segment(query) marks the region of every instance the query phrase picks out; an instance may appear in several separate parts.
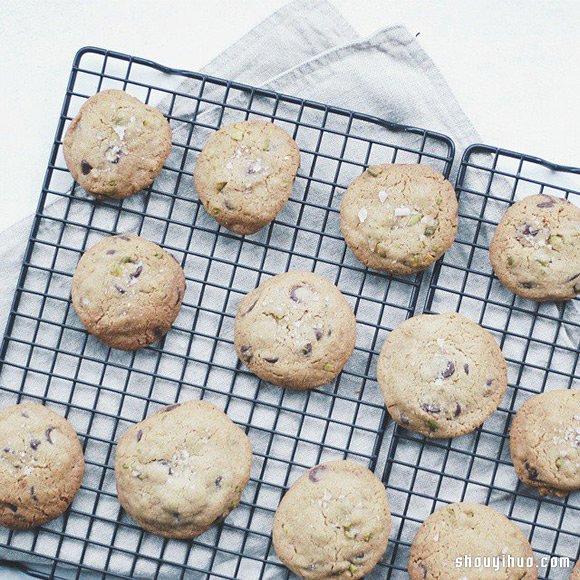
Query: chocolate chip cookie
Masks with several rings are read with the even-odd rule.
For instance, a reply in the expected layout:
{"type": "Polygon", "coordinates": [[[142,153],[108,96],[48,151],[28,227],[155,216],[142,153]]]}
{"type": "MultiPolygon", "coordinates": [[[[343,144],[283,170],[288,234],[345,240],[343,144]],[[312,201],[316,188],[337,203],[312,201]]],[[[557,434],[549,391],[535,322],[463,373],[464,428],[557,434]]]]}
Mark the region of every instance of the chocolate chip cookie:
{"type": "Polygon", "coordinates": [[[571,491],[580,490],[580,391],[563,389],[548,392],[529,398],[517,412],[513,420],[510,437],[510,450],[516,473],[521,481],[534,488],[542,495],[549,494],[564,497],[571,491]]]}
{"type": "Polygon", "coordinates": [[[498,226],[490,246],[490,257],[493,268],[500,281],[511,291],[525,298],[537,301],[561,301],[571,299],[580,293],[580,209],[566,200],[548,195],[540,194],[528,197],[513,204],[507,211],[498,226]]]}
{"type": "Polygon", "coordinates": [[[391,273],[405,275],[425,269],[444,254],[452,244],[456,236],[458,213],[458,206],[453,186],[439,173],[425,165],[384,164],[371,166],[353,181],[345,193],[341,206],[341,229],[347,244],[359,261],[371,268],[387,271],[391,273]]]}
{"type": "Polygon", "coordinates": [[[378,361],[377,376],[389,414],[399,425],[432,438],[454,437],[468,433],[480,426],[498,407],[507,389],[507,367],[501,351],[491,334],[461,314],[421,315],[408,319],[391,332],[384,344],[378,361]]]}
{"type": "Polygon", "coordinates": [[[350,461],[333,461],[313,468],[296,481],[282,499],[274,517],[272,539],[278,557],[292,571],[303,578],[316,579],[336,578],[341,579],[359,579],[371,571],[385,552],[391,527],[391,519],[385,487],[373,473],[361,465],[350,461]]]}
{"type": "Polygon", "coordinates": [[[168,406],[127,430],[119,441],[115,462],[115,475],[119,501],[128,514],[144,529],[156,535],[172,538],[193,538],[203,533],[214,523],[223,520],[239,503],[242,492],[249,479],[252,460],[252,450],[248,436],[213,404],[205,401],[189,401],[168,406]]]}
{"type": "Polygon", "coordinates": [[[161,112],[121,90],[104,90],[88,99],[70,125],[63,140],[63,152],[69,171],[83,189],[101,199],[107,197],[123,199],[150,185],[160,172],[171,150],[172,134],[170,125],[161,112]]]}
{"type": "Polygon", "coordinates": [[[437,579],[456,580],[491,580],[504,579],[533,580],[538,578],[537,567],[532,549],[527,539],[517,525],[495,510],[484,505],[463,502],[452,504],[437,510],[428,517],[418,531],[412,543],[409,559],[408,570],[410,580],[433,580],[437,579]],[[485,561],[491,562],[491,566],[485,567],[485,561]]]}
{"type": "Polygon", "coordinates": [[[285,205],[292,191],[293,184],[300,162],[300,153],[297,145],[287,132],[273,123],[254,121],[242,121],[223,127],[212,135],[200,154],[195,167],[194,176],[196,190],[207,212],[228,229],[240,234],[252,234],[271,222],[285,205]]]}
{"type": "Polygon", "coordinates": [[[185,277],[182,269],[174,257],[152,242],[131,234],[123,234],[105,238],[94,245],[81,257],[72,280],[72,302],[79,318],[87,330],[108,346],[124,350],[135,350],[146,346],[160,339],[168,332],[180,309],[185,290],[185,277]]]}
{"type": "Polygon", "coordinates": [[[8,407],[0,411],[0,525],[10,528],[24,529],[38,526],[60,516],[69,507],[80,487],[85,469],[83,451],[77,434],[67,420],[50,409],[35,403],[28,402],[8,407]]]}
{"type": "Polygon", "coordinates": [[[243,298],[238,306],[235,322],[234,342],[238,357],[258,377],[273,384],[297,390],[307,390],[327,383],[337,376],[353,352],[356,336],[356,320],[351,308],[337,287],[324,277],[310,272],[292,271],[271,277],[243,298]]]}

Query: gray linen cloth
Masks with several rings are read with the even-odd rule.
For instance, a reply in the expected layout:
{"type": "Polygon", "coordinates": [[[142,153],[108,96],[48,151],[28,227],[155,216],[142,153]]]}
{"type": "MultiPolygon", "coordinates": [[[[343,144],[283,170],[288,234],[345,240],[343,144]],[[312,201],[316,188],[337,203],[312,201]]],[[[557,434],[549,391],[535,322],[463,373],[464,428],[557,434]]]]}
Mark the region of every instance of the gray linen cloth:
{"type": "MultiPolygon", "coordinates": [[[[451,177],[455,179],[458,161],[465,147],[481,140],[456,101],[442,76],[413,36],[402,26],[391,26],[366,39],[358,39],[356,33],[331,4],[325,1],[299,1],[288,4],[250,32],[208,65],[202,72],[370,114],[389,121],[427,128],[450,135],[457,146],[457,154],[451,177]]],[[[4,275],[0,285],[0,327],[5,324],[31,224],[29,218],[0,235],[0,261],[4,275]]],[[[121,553],[114,556],[109,563],[109,571],[149,578],[155,572],[155,564],[146,560],[140,561],[134,570],[130,569],[131,559],[121,553]]],[[[140,548],[140,554],[156,556],[164,543],[159,538],[149,537],[140,548]]],[[[203,104],[196,117],[209,125],[220,119],[220,111],[203,104]]],[[[177,99],[172,112],[176,118],[189,119],[192,113],[190,103],[177,99]]],[[[106,544],[111,530],[97,520],[91,531],[91,537],[106,544]]],[[[0,557],[34,563],[43,571],[38,559],[0,548],[0,557]]],[[[173,122],[174,143],[187,142],[188,124],[173,122]]],[[[163,558],[178,561],[182,548],[170,542],[164,545],[163,558]]],[[[83,562],[98,568],[104,565],[100,555],[87,550],[83,562]]],[[[178,192],[183,196],[195,196],[191,180],[183,179],[178,192]]],[[[314,149],[316,135],[299,135],[299,146],[314,149]]],[[[205,142],[209,131],[198,130],[189,144],[199,147],[205,142]]],[[[214,563],[214,571],[227,576],[229,572],[227,557],[214,563]]],[[[377,474],[382,467],[392,428],[390,424],[383,445],[377,474]]],[[[173,190],[168,178],[163,172],[156,182],[159,189],[173,190]]],[[[70,216],[81,221],[86,207],[73,204],[70,216]]],[[[185,81],[177,88],[184,93],[197,91],[195,81],[185,81]]],[[[74,562],[81,558],[80,552],[71,546],[65,557],[74,562]]],[[[360,168],[352,167],[349,174],[341,175],[341,185],[345,186],[360,168]]],[[[125,418],[136,420],[140,418],[141,409],[127,411],[123,408],[125,418]]],[[[83,529],[75,530],[75,521],[69,521],[67,531],[83,537],[83,529]]],[[[119,507],[112,501],[106,517],[115,518],[119,507]]],[[[60,200],[44,211],[59,216],[60,200]]],[[[408,288],[392,291],[402,304],[408,288]]],[[[384,138],[386,130],[376,127],[368,130],[377,132],[370,137],[384,138]]],[[[437,311],[454,310],[454,305],[437,304],[437,311]]],[[[127,232],[137,225],[128,219],[122,228],[127,232]]],[[[203,226],[213,227],[211,218],[201,216],[203,226]]],[[[369,394],[376,403],[381,400],[376,388],[369,394]]],[[[71,263],[59,264],[61,269],[72,271],[75,265],[71,263]]],[[[240,577],[253,578],[255,570],[246,570],[240,577]]],[[[221,121],[225,123],[237,117],[227,112],[221,121]]],[[[166,113],[169,104],[167,100],[157,104],[166,113]]],[[[158,230],[143,233],[152,239],[159,235],[158,230]]],[[[417,146],[416,137],[406,136],[410,145],[417,146]]],[[[274,578],[278,572],[273,567],[265,576],[274,578]]],[[[221,329],[222,335],[231,334],[231,325],[221,329]]],[[[50,556],[50,547],[43,546],[42,555],[50,556]]],[[[162,569],[158,577],[173,577],[162,569]]],[[[397,161],[416,161],[403,155],[397,161]]],[[[483,494],[469,499],[485,501],[483,494]]],[[[338,233],[336,222],[327,226],[338,233]]],[[[292,209],[286,208],[287,216],[293,219],[292,209]]],[[[197,375],[187,378],[195,385],[197,375]]],[[[66,569],[59,569],[59,574],[69,575],[66,569]]],[[[63,282],[62,295],[66,296],[67,288],[63,282]]],[[[177,159],[175,151],[167,164],[177,159]]],[[[480,267],[486,271],[490,266],[481,263],[480,267]]],[[[394,513],[401,512],[395,501],[394,513]]],[[[244,105],[246,96],[237,97],[244,105]]],[[[117,412],[112,402],[109,411],[117,412]]],[[[253,547],[249,544],[246,549],[250,554],[253,547]]],[[[0,394],[0,404],[7,402],[0,394]]],[[[515,487],[515,474],[510,484],[515,487]]],[[[171,401],[171,391],[167,396],[167,402],[171,401]]],[[[252,105],[260,108],[259,100],[252,105]]],[[[205,244],[202,235],[198,243],[205,244]]],[[[270,523],[264,520],[264,530],[270,523]]],[[[0,530],[0,542],[5,537],[0,530]]],[[[127,545],[133,545],[128,535],[127,545]]]]}

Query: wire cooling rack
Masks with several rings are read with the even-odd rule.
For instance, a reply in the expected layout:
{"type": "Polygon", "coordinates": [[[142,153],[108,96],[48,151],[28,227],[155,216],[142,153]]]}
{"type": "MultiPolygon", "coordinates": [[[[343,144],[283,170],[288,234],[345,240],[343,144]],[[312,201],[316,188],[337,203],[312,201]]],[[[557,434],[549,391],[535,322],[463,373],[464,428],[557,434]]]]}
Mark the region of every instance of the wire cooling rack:
{"type": "Polygon", "coordinates": [[[542,193],[564,197],[578,203],[580,196],[580,169],[561,167],[533,157],[482,145],[473,145],[463,156],[458,179],[460,226],[456,243],[436,266],[430,282],[425,304],[425,312],[460,311],[494,334],[501,346],[509,368],[509,387],[502,406],[475,433],[455,439],[429,441],[397,426],[390,444],[384,477],[395,517],[395,531],[387,557],[394,577],[405,575],[410,544],[419,526],[433,510],[451,502],[470,501],[491,505],[512,519],[528,536],[540,563],[540,575],[547,578],[567,578],[569,572],[558,558],[569,558],[572,565],[580,557],[580,498],[574,493],[564,500],[550,497],[543,498],[517,481],[509,453],[509,428],[511,417],[528,397],[546,390],[577,387],[580,331],[579,299],[558,305],[536,303],[519,298],[504,288],[492,271],[488,256],[488,247],[497,224],[513,200],[529,194],[542,193]]]}
{"type": "MultiPolygon", "coordinates": [[[[377,355],[386,334],[416,310],[422,277],[395,278],[363,268],[347,250],[339,230],[339,204],[342,191],[368,164],[380,162],[427,163],[448,177],[455,152],[451,139],[433,132],[395,125],[370,116],[195,73],[167,68],[146,60],[96,48],[85,48],[76,54],[39,203],[1,350],[0,403],[4,405],[24,400],[40,401],[69,418],[83,440],[87,469],[82,488],[66,515],[33,531],[11,532],[0,527],[0,547],[10,548],[9,557],[29,559],[32,553],[51,578],[67,564],[76,578],[89,571],[101,577],[234,578],[280,578],[289,575],[274,554],[270,536],[272,516],[284,491],[307,467],[330,459],[353,458],[375,470],[386,422],[383,402],[374,379],[377,355]],[[115,443],[126,428],[167,403],[203,397],[215,403],[248,432],[254,451],[252,474],[241,503],[222,526],[215,527],[192,542],[164,540],[143,532],[120,510],[115,491],[113,465],[115,443]],[[335,281],[357,313],[358,328],[357,348],[340,376],[328,386],[306,393],[293,393],[261,382],[239,365],[232,344],[232,322],[239,299],[270,275],[290,269],[315,270],[335,281]],[[70,304],[70,280],[81,253],[103,236],[126,231],[136,232],[173,252],[183,266],[188,281],[183,306],[171,332],[160,343],[134,353],[109,350],[84,331],[70,304]],[[204,212],[193,190],[192,173],[196,157],[209,135],[223,124],[240,119],[270,119],[289,131],[301,148],[302,160],[290,202],[271,225],[252,237],[240,237],[225,230],[204,212]],[[62,139],[68,125],[86,98],[105,88],[120,88],[158,107],[171,119],[174,148],[154,186],[121,202],[110,200],[98,203],[73,184],[62,155],[62,139]]],[[[374,575],[384,577],[387,564],[380,564],[374,575]]]]}

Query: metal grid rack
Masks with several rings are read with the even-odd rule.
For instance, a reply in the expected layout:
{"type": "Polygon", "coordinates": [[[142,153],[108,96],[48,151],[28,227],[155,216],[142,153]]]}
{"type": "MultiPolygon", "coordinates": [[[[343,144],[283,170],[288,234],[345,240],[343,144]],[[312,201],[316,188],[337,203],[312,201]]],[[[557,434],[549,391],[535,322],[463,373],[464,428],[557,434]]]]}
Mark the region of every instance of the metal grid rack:
{"type": "MultiPolygon", "coordinates": [[[[71,420],[83,441],[87,470],[81,490],[66,515],[33,531],[11,532],[0,528],[0,546],[9,547],[15,557],[33,554],[49,565],[47,574],[53,577],[58,565],[69,565],[77,577],[90,570],[104,577],[279,578],[289,574],[276,558],[270,539],[271,519],[284,490],[307,468],[321,461],[350,457],[376,469],[386,422],[384,407],[374,377],[378,352],[386,333],[415,312],[422,277],[396,278],[364,269],[347,250],[339,230],[339,193],[371,162],[427,163],[448,176],[455,151],[449,138],[430,131],[394,125],[370,116],[190,72],[167,68],[149,61],[101,49],[85,48],[75,58],[40,199],[1,350],[0,405],[31,399],[48,405],[71,420]],[[141,531],[119,508],[114,485],[113,460],[115,442],[126,428],[167,403],[201,397],[213,401],[248,432],[255,452],[251,478],[238,508],[221,524],[192,542],[162,540],[141,531]],[[239,365],[232,344],[232,322],[239,299],[269,275],[299,268],[320,272],[336,282],[356,311],[358,323],[357,350],[334,383],[309,393],[294,393],[262,383],[239,365]],[[176,255],[186,272],[187,290],[180,315],[164,341],[134,353],[110,350],[86,334],[70,305],[70,279],[81,253],[104,235],[132,230],[158,243],[176,255]],[[301,148],[302,162],[291,199],[277,219],[258,234],[244,238],[227,232],[205,213],[193,191],[192,174],[195,158],[210,133],[225,123],[242,119],[270,119],[289,131],[301,148]],[[161,109],[172,122],[173,150],[158,180],[144,192],[122,201],[96,202],[74,185],[62,157],[62,138],[70,121],[89,96],[106,88],[121,88],[161,109]]],[[[385,564],[380,565],[375,575],[385,576],[385,564]]]]}
{"type": "MultiPolygon", "coordinates": [[[[503,287],[492,271],[488,256],[488,248],[496,225],[514,199],[528,194],[541,193],[563,197],[577,202],[580,198],[580,169],[558,166],[533,157],[482,145],[474,145],[464,153],[457,182],[461,224],[455,245],[436,266],[425,301],[425,312],[460,311],[494,334],[501,346],[509,368],[509,386],[503,405],[474,433],[455,439],[429,441],[397,426],[391,441],[384,475],[396,522],[395,531],[387,557],[396,577],[406,570],[410,544],[422,521],[435,509],[455,501],[471,501],[492,505],[516,522],[528,536],[537,557],[569,557],[572,564],[580,557],[580,499],[576,493],[564,499],[540,496],[517,481],[509,453],[509,427],[511,417],[529,396],[552,389],[577,387],[580,332],[579,299],[558,305],[536,303],[519,298],[503,287]]],[[[568,578],[568,570],[548,563],[540,568],[541,578],[568,578]]]]}

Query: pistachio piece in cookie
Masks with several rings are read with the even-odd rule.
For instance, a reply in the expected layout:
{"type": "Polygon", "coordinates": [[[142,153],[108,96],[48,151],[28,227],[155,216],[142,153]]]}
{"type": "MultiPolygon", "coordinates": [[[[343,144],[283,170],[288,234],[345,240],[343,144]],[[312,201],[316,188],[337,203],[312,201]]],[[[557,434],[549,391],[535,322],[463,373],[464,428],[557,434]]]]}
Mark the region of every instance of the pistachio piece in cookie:
{"type": "Polygon", "coordinates": [[[291,271],[270,278],[243,298],[239,304],[235,320],[234,340],[236,350],[241,361],[257,376],[273,384],[297,390],[307,390],[327,383],[337,376],[353,352],[356,335],[356,321],[352,310],[338,288],[327,279],[317,274],[301,271],[291,271]]]}
{"type": "Polygon", "coordinates": [[[86,191],[95,195],[98,199],[107,197],[123,199],[150,185],[160,172],[171,150],[172,134],[170,126],[161,112],[121,90],[104,90],[91,97],[85,102],[67,130],[63,142],[63,151],[68,168],[74,178],[86,191]]]}
{"type": "Polygon", "coordinates": [[[530,544],[518,526],[503,515],[488,506],[466,502],[461,502],[448,505],[433,512],[423,523],[414,537],[409,555],[408,572],[410,580],[434,580],[438,579],[461,580],[492,580],[501,579],[534,580],[538,578],[537,566],[530,544]],[[481,564],[486,561],[492,564],[486,568],[481,564]]]}
{"type": "Polygon", "coordinates": [[[409,274],[426,268],[445,253],[454,241],[457,227],[457,201],[453,187],[441,174],[424,165],[385,164],[371,166],[353,181],[345,193],[341,206],[341,229],[347,244],[357,258],[368,267],[397,274],[409,274]]]}
{"type": "Polygon", "coordinates": [[[348,580],[362,578],[373,569],[386,550],[391,526],[391,519],[385,487],[379,479],[365,467],[351,461],[333,461],[312,468],[292,485],[281,501],[274,518],[272,534],[273,543],[278,557],[288,568],[301,577],[309,579],[319,579],[334,578],[348,580]]]}
{"type": "Polygon", "coordinates": [[[76,313],[88,332],[109,346],[125,350],[136,350],[159,340],[168,332],[180,309],[185,290],[185,277],[182,269],[173,256],[152,242],[131,234],[122,234],[103,239],[90,248],[81,258],[74,273],[72,283],[72,300],[76,313]]]}
{"type": "Polygon", "coordinates": [[[553,495],[565,497],[569,492],[580,489],[580,391],[564,389],[536,395],[527,400],[517,412],[512,423],[510,435],[510,450],[516,473],[522,482],[536,489],[542,495],[553,495]]]}
{"type": "Polygon", "coordinates": [[[501,351],[493,337],[484,329],[461,314],[422,315],[411,318],[402,323],[389,334],[381,351],[377,369],[377,377],[389,414],[401,426],[433,438],[453,437],[469,433],[478,427],[496,410],[504,395],[507,387],[507,367],[501,351]]]}
{"type": "Polygon", "coordinates": [[[490,246],[490,257],[493,268],[500,281],[511,291],[525,298],[537,301],[559,301],[571,299],[580,293],[580,208],[564,199],[543,194],[529,196],[513,204],[507,211],[497,227],[490,246]]]}
{"type": "Polygon", "coordinates": [[[85,469],[83,451],[78,436],[67,420],[47,407],[30,402],[0,409],[0,525],[10,528],[23,529],[35,527],[58,517],[69,507],[80,487],[85,469]]]}
{"type": "Polygon", "coordinates": [[[167,406],[127,430],[119,440],[115,462],[115,475],[119,501],[128,514],[144,529],[159,536],[184,539],[197,537],[214,523],[222,521],[239,503],[242,492],[249,479],[252,460],[252,450],[248,436],[216,406],[206,401],[191,401],[167,406]]]}
{"type": "Polygon", "coordinates": [[[256,232],[274,219],[286,203],[292,191],[293,184],[300,162],[300,153],[297,145],[287,132],[273,123],[256,121],[242,121],[223,127],[211,136],[198,158],[194,171],[195,187],[205,208],[218,222],[236,233],[251,234],[256,232]]]}

